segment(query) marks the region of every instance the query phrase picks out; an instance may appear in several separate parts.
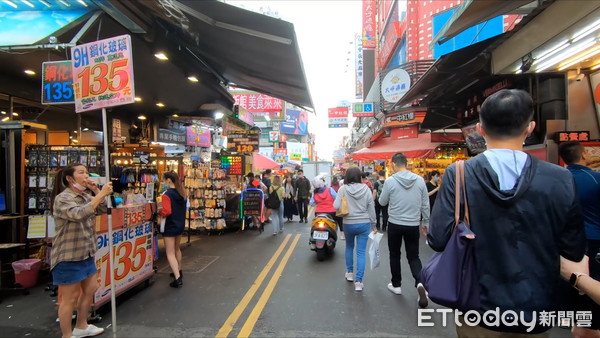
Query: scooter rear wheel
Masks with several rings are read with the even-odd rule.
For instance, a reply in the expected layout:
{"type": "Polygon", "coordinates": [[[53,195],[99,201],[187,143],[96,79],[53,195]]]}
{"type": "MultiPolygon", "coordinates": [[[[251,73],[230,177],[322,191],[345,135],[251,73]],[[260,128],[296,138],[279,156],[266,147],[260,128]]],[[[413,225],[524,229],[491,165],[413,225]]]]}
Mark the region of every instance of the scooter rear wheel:
{"type": "Polygon", "coordinates": [[[317,260],[320,261],[324,261],[326,257],[326,254],[327,252],[325,248],[321,248],[316,250],[317,254],[317,260]]]}

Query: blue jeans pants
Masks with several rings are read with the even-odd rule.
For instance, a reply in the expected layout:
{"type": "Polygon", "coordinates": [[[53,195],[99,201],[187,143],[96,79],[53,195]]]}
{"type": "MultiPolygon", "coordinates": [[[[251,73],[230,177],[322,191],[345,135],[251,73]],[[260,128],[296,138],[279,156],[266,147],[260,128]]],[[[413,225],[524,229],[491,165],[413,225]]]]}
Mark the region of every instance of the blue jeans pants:
{"type": "Polygon", "coordinates": [[[357,265],[355,281],[358,282],[362,282],[364,274],[366,259],[366,250],[368,238],[370,231],[370,223],[362,223],[358,224],[344,224],[344,231],[346,238],[346,272],[353,272],[354,268],[354,262],[353,264],[354,257],[355,239],[356,237],[356,245],[357,265]]]}
{"type": "Polygon", "coordinates": [[[280,208],[276,209],[271,209],[271,216],[273,227],[273,232],[276,233],[279,231],[283,231],[284,221],[284,216],[283,218],[284,211],[283,202],[280,202],[280,208]]]}

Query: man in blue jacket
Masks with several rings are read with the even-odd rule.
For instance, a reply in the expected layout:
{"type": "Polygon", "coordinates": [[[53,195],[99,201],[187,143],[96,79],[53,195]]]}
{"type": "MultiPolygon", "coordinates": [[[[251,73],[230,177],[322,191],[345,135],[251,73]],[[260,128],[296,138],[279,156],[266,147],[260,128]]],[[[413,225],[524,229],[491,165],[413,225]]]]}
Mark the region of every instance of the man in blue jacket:
{"type": "MultiPolygon", "coordinates": [[[[589,267],[590,277],[596,280],[600,280],[600,264],[595,258],[600,250],[600,173],[594,171],[587,166],[589,160],[589,156],[584,147],[578,142],[572,141],[559,144],[559,155],[567,165],[567,169],[571,172],[575,181],[581,205],[583,210],[587,248],[586,254],[589,258],[589,267]]],[[[600,329],[600,306],[591,301],[588,297],[579,300],[583,309],[593,311],[592,321],[592,325],[589,329],[596,330],[600,329]]],[[[586,334],[584,328],[577,328],[582,334],[586,334]]]]}
{"type": "MultiPolygon", "coordinates": [[[[577,263],[583,259],[585,251],[585,239],[583,217],[574,182],[569,171],[553,164],[539,160],[523,152],[523,142],[535,129],[533,102],[529,94],[523,90],[505,89],[494,94],[486,99],[481,108],[477,130],[486,139],[487,151],[465,162],[466,195],[468,200],[470,226],[475,235],[475,257],[480,289],[480,307],[473,310],[480,315],[488,315],[487,320],[480,320],[477,326],[470,326],[465,322],[473,316],[460,317],[456,328],[459,337],[493,336],[495,331],[519,334],[544,332],[552,328],[543,321],[540,313],[564,310],[560,297],[568,293],[560,276],[560,256],[577,263]],[[519,318],[505,319],[514,316],[510,311],[514,311],[519,318]],[[503,316],[503,320],[493,318],[503,316]],[[492,313],[497,309],[499,314],[492,313]]],[[[428,234],[428,243],[435,251],[443,251],[451,235],[455,221],[455,164],[447,168],[432,212],[428,234]]]]}

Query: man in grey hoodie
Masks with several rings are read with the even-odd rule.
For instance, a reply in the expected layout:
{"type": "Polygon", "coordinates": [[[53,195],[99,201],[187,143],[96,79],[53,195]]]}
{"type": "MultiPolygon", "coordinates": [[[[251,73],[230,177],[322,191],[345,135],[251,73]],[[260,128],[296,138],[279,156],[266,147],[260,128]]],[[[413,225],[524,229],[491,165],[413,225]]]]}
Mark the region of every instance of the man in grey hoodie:
{"type": "Polygon", "coordinates": [[[422,264],[419,257],[419,225],[426,236],[430,215],[429,199],[426,185],[422,177],[411,172],[407,168],[407,157],[401,153],[396,153],[392,158],[392,168],[395,174],[386,180],[378,203],[383,206],[388,205],[388,245],[390,252],[390,266],[392,277],[391,283],[388,284],[388,289],[395,294],[401,294],[401,249],[403,237],[405,242],[407,259],[417,288],[419,305],[423,307],[427,306],[427,297],[424,288],[419,279],[422,264]]]}

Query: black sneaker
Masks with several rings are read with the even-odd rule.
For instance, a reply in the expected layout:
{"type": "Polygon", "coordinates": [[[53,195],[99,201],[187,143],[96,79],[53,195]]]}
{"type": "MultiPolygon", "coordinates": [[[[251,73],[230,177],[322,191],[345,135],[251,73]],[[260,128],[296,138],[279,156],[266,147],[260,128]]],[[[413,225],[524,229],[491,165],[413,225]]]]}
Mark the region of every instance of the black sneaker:
{"type": "MultiPolygon", "coordinates": [[[[175,276],[173,272],[171,272],[170,275],[170,277],[175,278],[175,276]]],[[[179,270],[180,277],[182,278],[183,274],[182,276],[182,270],[179,270]]]]}
{"type": "Polygon", "coordinates": [[[183,284],[182,279],[181,277],[173,281],[169,284],[171,286],[169,287],[177,288],[181,288],[183,284]]]}

